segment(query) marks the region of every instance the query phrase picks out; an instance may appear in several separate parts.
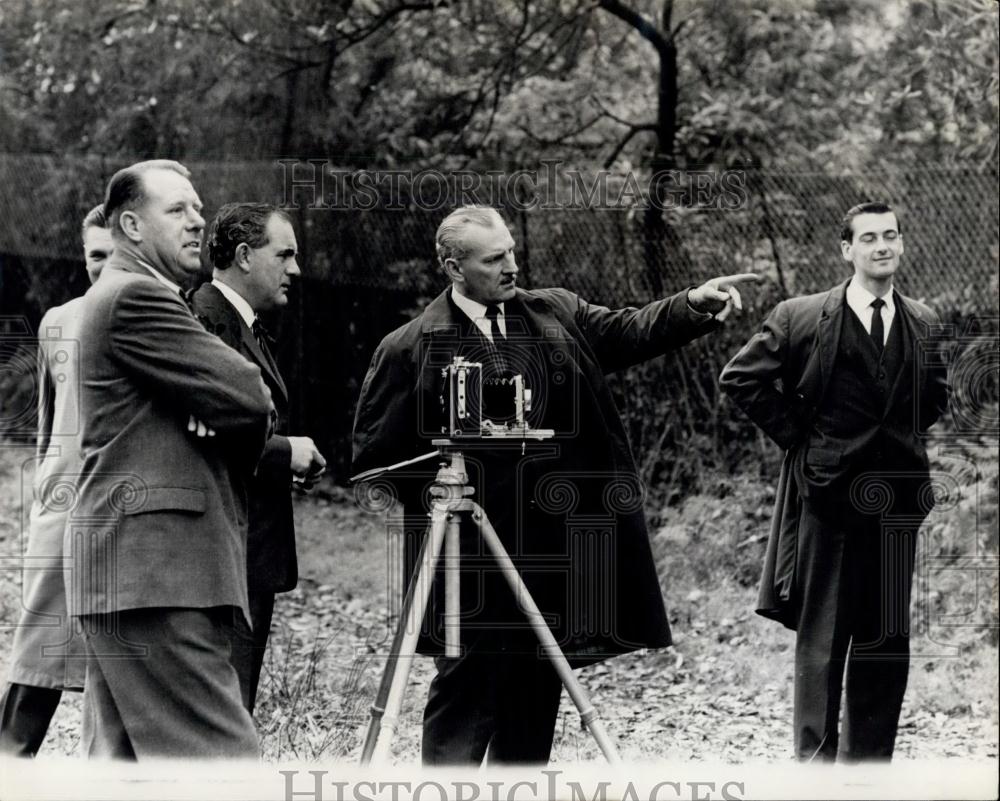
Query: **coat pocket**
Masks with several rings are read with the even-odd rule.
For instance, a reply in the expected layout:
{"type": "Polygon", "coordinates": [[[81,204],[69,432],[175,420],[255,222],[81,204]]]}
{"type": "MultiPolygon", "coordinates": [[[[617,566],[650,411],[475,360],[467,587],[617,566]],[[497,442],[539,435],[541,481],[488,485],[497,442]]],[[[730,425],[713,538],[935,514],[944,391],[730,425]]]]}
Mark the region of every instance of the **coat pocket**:
{"type": "Polygon", "coordinates": [[[192,488],[154,487],[147,487],[141,501],[127,508],[124,512],[125,517],[148,513],[168,511],[188,512],[196,514],[203,514],[207,507],[207,500],[203,490],[192,488]]]}
{"type": "Polygon", "coordinates": [[[836,466],[840,464],[842,455],[840,451],[836,450],[810,447],[807,451],[806,456],[806,463],[810,465],[825,466],[836,466]]]}

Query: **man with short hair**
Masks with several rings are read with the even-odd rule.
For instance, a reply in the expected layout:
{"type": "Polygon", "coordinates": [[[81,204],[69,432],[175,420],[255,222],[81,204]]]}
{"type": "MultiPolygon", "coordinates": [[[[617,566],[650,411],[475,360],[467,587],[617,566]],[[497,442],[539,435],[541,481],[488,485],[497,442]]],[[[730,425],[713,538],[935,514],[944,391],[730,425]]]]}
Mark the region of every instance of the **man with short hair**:
{"type": "Polygon", "coordinates": [[[82,223],[82,234],[84,249],[85,266],[91,283],[96,281],[105,264],[113,252],[113,243],[102,203],[94,207],[85,217],[82,223]]]}
{"type": "Polygon", "coordinates": [[[246,504],[242,480],[254,469],[269,434],[271,402],[259,369],[203,329],[181,298],[181,287],[199,274],[203,221],[200,201],[183,164],[160,160],[137,163],[116,173],[109,182],[105,202],[115,250],[100,279],[86,295],[82,323],[82,465],[77,508],[67,528],[65,551],[74,557],[68,581],[69,612],[82,620],[88,650],[82,745],[89,756],[141,759],[152,757],[256,757],[260,753],[252,719],[242,704],[238,677],[228,658],[234,607],[248,617],[246,581],[246,504]],[[215,435],[197,438],[191,420],[197,420],[215,435]]]}
{"type": "Polygon", "coordinates": [[[224,204],[210,226],[207,241],[208,255],[214,268],[212,281],[201,286],[192,296],[192,308],[207,330],[219,336],[226,344],[260,367],[276,408],[278,420],[274,433],[268,440],[255,474],[248,482],[249,515],[247,575],[251,629],[237,616],[232,661],[239,675],[244,704],[252,714],[273,612],[275,593],[293,590],[298,578],[291,493],[293,478],[300,487],[309,488],[319,477],[327,464],[310,437],[287,437],[287,391],[271,352],[259,314],[287,306],[289,285],[300,275],[295,234],[287,214],[272,205],[257,203],[224,204]]]}
{"type": "MultiPolygon", "coordinates": [[[[502,441],[462,441],[473,499],[482,505],[572,666],[581,666],[637,649],[669,646],[671,637],[643,514],[641,481],[605,374],[650,359],[715,329],[739,302],[736,284],[758,278],[754,274],[719,278],[640,308],[611,309],[589,303],[566,289],[519,290],[514,237],[498,213],[489,207],[465,207],[452,212],[439,226],[436,240],[438,259],[451,284],[416,319],[386,336],[375,352],[361,391],[354,431],[354,471],[393,464],[433,449],[431,440],[442,436],[443,367],[459,356],[484,365],[483,400],[489,387],[494,409],[500,419],[511,410],[497,395],[520,373],[534,394],[529,424],[557,432],[552,441],[507,448],[502,441]]],[[[462,528],[461,615],[461,657],[442,657],[444,602],[440,569],[422,632],[421,652],[436,654],[436,672],[425,709],[422,751],[425,765],[476,764],[488,754],[491,763],[545,763],[549,758],[561,692],[559,676],[544,656],[514,597],[471,526],[462,528]]],[[[410,572],[426,525],[423,503],[429,474],[416,467],[411,488],[400,474],[390,474],[405,508],[410,572]]]]}
{"type": "MultiPolygon", "coordinates": [[[[70,510],[64,505],[66,491],[75,483],[79,470],[79,328],[83,297],[78,297],[45,313],[39,325],[39,405],[34,488],[23,574],[23,610],[15,633],[7,688],[0,702],[0,753],[21,756],[34,756],[41,747],[63,690],[81,691],[84,685],[85,653],[82,637],[68,614],[63,571],[63,536],[70,510]]],[[[91,283],[96,282],[113,247],[101,203],[85,215],[81,229],[86,270],[91,283]]]]}
{"type": "Polygon", "coordinates": [[[796,630],[794,716],[795,753],[801,761],[891,759],[909,666],[909,606],[917,530],[933,503],[923,434],[947,407],[947,381],[929,332],[939,319],[927,306],[895,291],[893,284],[904,248],[896,213],[885,203],[869,202],[850,208],[842,221],[839,252],[852,267],[852,278],[825,292],[782,301],[721,373],[721,388],[785,452],[760,590],[758,613],[796,630]],[[842,736],[838,729],[842,686],[845,706],[842,736]]]}

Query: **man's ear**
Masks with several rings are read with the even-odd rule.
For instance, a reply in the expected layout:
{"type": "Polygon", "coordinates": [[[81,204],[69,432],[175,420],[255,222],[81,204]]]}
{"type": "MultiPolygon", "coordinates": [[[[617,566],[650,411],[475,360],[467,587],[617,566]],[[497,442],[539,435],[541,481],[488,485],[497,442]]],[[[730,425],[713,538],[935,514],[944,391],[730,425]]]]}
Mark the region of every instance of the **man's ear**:
{"type": "Polygon", "coordinates": [[[234,263],[240,270],[243,274],[249,274],[250,270],[250,261],[251,247],[246,243],[241,243],[235,248],[234,259],[234,263]]]}
{"type": "Polygon", "coordinates": [[[460,263],[454,258],[446,258],[442,265],[444,271],[450,280],[460,282],[464,281],[464,276],[462,272],[460,263]]]}
{"type": "Polygon", "coordinates": [[[138,216],[132,211],[122,211],[119,217],[119,227],[128,239],[133,242],[138,243],[142,241],[141,228],[141,221],[138,216]]]}
{"type": "Polygon", "coordinates": [[[842,255],[845,261],[851,261],[850,250],[851,252],[852,243],[842,239],[841,244],[842,255]]]}

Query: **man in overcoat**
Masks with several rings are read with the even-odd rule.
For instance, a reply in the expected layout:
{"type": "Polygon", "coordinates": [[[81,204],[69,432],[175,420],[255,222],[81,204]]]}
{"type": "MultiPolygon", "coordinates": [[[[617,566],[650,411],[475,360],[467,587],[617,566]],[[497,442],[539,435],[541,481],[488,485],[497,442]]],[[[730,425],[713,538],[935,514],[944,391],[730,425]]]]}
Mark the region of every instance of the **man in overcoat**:
{"type": "Polygon", "coordinates": [[[851,278],[826,292],[782,301],[721,373],[722,390],[785,452],[761,583],[758,612],[796,630],[794,717],[795,752],[800,760],[889,759],[892,754],[909,666],[909,603],[918,528],[933,504],[924,434],[947,407],[947,385],[937,317],[927,306],[896,291],[893,284],[904,248],[897,216],[887,204],[871,202],[852,207],[842,221],[840,251],[854,269],[851,278]],[[842,689],[846,708],[841,732],[838,726],[842,689]]]}
{"type": "MultiPolygon", "coordinates": [[[[604,375],[660,355],[713,330],[739,300],[736,284],[757,276],[722,277],[643,307],[613,310],[589,303],[566,289],[519,290],[513,238],[499,214],[490,208],[468,207],[453,211],[438,227],[437,256],[451,283],[416,319],[387,335],[376,350],[362,388],[354,429],[354,471],[392,464],[432,450],[431,439],[442,437],[442,368],[458,355],[485,365],[484,384],[502,388],[505,378],[521,373],[534,395],[529,424],[556,431],[551,440],[526,446],[464,443],[469,482],[562,648],[575,667],[630,651],[670,645],[670,632],[643,514],[643,492],[627,437],[604,375]]],[[[441,657],[443,600],[440,568],[419,645],[423,653],[436,654],[436,673],[425,709],[422,754],[427,765],[480,763],[488,751],[491,763],[545,763],[549,757],[562,686],[555,672],[538,650],[536,638],[473,527],[462,528],[461,657],[441,657]]],[[[404,506],[410,568],[426,523],[424,498],[434,467],[391,478],[404,506]]]]}
{"type": "Polygon", "coordinates": [[[80,617],[87,648],[82,747],[89,756],[137,759],[152,757],[256,757],[259,753],[254,722],[242,704],[238,676],[228,660],[234,607],[247,617],[245,476],[253,471],[270,432],[272,403],[259,369],[202,328],[181,297],[182,286],[199,273],[203,223],[200,200],[184,167],[176,162],[158,160],[134,164],[111,178],[104,201],[115,250],[101,277],[85,296],[81,327],[81,413],[83,461],[76,508],[66,528],[65,553],[73,559],[67,586],[70,614],[80,617]],[[211,437],[196,437],[195,422],[215,432],[211,437]]]}
{"type": "Polygon", "coordinates": [[[213,268],[213,281],[202,284],[191,299],[192,308],[206,329],[260,368],[277,411],[277,424],[252,477],[248,479],[248,503],[247,578],[251,628],[246,627],[240,613],[235,617],[232,661],[238,672],[245,706],[252,714],[271,623],[276,593],[294,590],[298,575],[291,492],[294,477],[302,488],[309,486],[321,475],[326,463],[310,437],[288,436],[288,392],[272,353],[269,336],[257,314],[287,306],[290,283],[300,275],[295,234],[288,216],[272,205],[257,203],[234,203],[223,205],[210,225],[206,243],[213,268]]]}
{"type": "MultiPolygon", "coordinates": [[[[76,622],[67,615],[63,555],[63,534],[72,509],[73,491],[81,461],[79,453],[79,330],[83,300],[80,296],[47,311],[39,324],[37,453],[23,575],[23,610],[14,635],[9,672],[9,683],[0,702],[0,754],[34,756],[40,748],[64,690],[83,691],[86,651],[76,622]]],[[[102,205],[97,205],[83,218],[82,229],[85,268],[92,283],[98,279],[113,247],[102,205]]]]}

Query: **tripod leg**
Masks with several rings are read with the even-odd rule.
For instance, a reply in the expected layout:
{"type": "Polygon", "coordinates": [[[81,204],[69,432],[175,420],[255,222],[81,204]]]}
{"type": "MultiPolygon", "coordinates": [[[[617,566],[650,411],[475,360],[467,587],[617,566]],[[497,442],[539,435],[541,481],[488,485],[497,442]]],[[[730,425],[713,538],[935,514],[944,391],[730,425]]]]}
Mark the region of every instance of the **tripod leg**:
{"type": "MultiPolygon", "coordinates": [[[[396,672],[397,662],[406,628],[404,621],[408,618],[413,601],[419,571],[416,571],[409,583],[400,608],[399,619],[375,699],[371,707],[371,717],[361,755],[360,764],[365,767],[370,764],[374,751],[391,686],[396,672]]],[[[418,566],[423,564],[430,537],[426,536],[421,541],[417,561],[418,566]]]]}
{"type": "Polygon", "coordinates": [[[377,736],[369,732],[368,737],[375,740],[369,761],[382,762],[388,754],[397,723],[405,691],[415,654],[415,650],[434,579],[435,568],[439,558],[450,514],[446,506],[434,504],[427,544],[422,553],[422,561],[411,581],[413,591],[406,617],[400,620],[402,636],[399,640],[399,649],[390,654],[385,671],[392,671],[381,720],[376,722],[374,709],[371,727],[379,726],[377,736]]]}
{"type": "Polygon", "coordinates": [[[445,583],[445,611],[443,620],[445,641],[445,656],[453,659],[461,656],[460,641],[460,524],[458,515],[452,514],[448,522],[444,545],[445,583]]]}
{"type": "Polygon", "coordinates": [[[610,764],[615,765],[620,764],[620,757],[613,742],[607,733],[588,695],[573,673],[572,669],[558,645],[542,614],[527,589],[516,568],[482,508],[475,504],[473,516],[487,545],[497,562],[518,603],[536,634],[546,654],[563,683],[580,714],[583,722],[610,764]]]}

